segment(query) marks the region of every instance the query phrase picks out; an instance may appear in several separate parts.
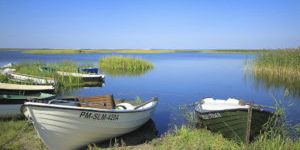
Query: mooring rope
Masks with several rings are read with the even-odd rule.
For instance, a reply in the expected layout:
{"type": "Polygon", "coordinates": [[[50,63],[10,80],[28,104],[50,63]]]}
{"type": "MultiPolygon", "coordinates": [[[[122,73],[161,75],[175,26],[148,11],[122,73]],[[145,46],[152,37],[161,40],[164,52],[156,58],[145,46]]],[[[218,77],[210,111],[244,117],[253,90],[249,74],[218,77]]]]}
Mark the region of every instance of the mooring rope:
{"type": "Polygon", "coordinates": [[[5,146],[17,138],[22,134],[20,133],[23,133],[26,128],[32,123],[28,121],[26,123],[18,133],[17,135],[11,138],[6,141],[1,145],[0,144],[0,149],[4,148],[5,146]]]}

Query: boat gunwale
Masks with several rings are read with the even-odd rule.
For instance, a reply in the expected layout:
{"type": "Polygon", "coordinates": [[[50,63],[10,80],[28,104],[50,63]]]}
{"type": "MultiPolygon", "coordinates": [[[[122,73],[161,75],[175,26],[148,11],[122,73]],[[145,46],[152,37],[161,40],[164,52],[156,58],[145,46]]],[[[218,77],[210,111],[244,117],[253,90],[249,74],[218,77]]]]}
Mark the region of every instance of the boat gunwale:
{"type": "Polygon", "coordinates": [[[131,113],[142,112],[150,110],[156,107],[158,103],[158,101],[152,101],[152,103],[155,103],[151,106],[143,109],[129,110],[125,110],[109,109],[105,109],[93,108],[87,107],[69,106],[64,105],[48,104],[42,103],[26,102],[22,105],[26,107],[28,107],[26,106],[33,107],[41,107],[45,108],[62,109],[72,110],[87,111],[99,112],[110,113],[131,113]]]}
{"type": "Polygon", "coordinates": [[[18,91],[16,90],[25,91],[55,91],[54,86],[50,85],[34,85],[18,84],[4,83],[0,83],[0,90],[7,90],[18,91]],[[6,87],[8,86],[13,86],[11,87],[6,87]],[[37,88],[32,88],[35,87],[37,88]]]}
{"type": "MultiPolygon", "coordinates": [[[[220,112],[235,111],[248,111],[248,108],[234,108],[232,109],[217,110],[215,110],[202,112],[198,110],[195,109],[195,111],[201,114],[205,114],[214,113],[220,112]]],[[[253,111],[265,112],[267,113],[274,114],[270,111],[268,111],[263,109],[257,108],[253,108],[252,112],[253,111]]]]}
{"type": "Polygon", "coordinates": [[[48,77],[43,77],[31,75],[18,73],[19,72],[12,72],[14,73],[9,73],[9,75],[17,75],[27,77],[35,78],[41,80],[46,80],[52,82],[53,81],[54,83],[54,78],[48,77]]]}

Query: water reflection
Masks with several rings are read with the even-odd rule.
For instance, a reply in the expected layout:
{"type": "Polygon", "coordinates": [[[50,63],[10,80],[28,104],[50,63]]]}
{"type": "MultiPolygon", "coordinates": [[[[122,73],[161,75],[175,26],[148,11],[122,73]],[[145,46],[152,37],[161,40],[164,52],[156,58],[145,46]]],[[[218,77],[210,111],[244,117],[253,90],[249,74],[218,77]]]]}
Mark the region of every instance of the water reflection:
{"type": "Polygon", "coordinates": [[[78,85],[64,87],[62,86],[56,86],[55,88],[55,92],[57,96],[70,95],[74,94],[72,93],[77,93],[83,88],[100,88],[104,86],[105,86],[105,84],[104,79],[103,81],[95,82],[86,82],[82,84],[78,85]]]}
{"type": "Polygon", "coordinates": [[[272,74],[267,72],[256,70],[247,70],[245,73],[247,79],[254,81],[255,87],[256,89],[263,88],[267,90],[274,89],[279,89],[277,90],[284,89],[288,89],[290,93],[290,95],[294,97],[295,98],[300,98],[300,78],[295,76],[289,76],[278,74],[272,74]]]}

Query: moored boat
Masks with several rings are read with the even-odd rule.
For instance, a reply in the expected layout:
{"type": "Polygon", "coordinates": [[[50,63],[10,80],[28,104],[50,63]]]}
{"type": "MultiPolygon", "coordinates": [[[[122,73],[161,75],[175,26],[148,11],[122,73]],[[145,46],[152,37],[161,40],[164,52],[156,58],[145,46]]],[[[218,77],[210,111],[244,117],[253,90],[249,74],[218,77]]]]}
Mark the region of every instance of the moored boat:
{"type": "Polygon", "coordinates": [[[79,77],[86,81],[100,81],[104,79],[104,75],[102,74],[85,74],[81,73],[69,72],[57,71],[57,73],[64,76],[68,76],[79,77]]]}
{"type": "Polygon", "coordinates": [[[24,104],[25,101],[29,99],[42,100],[49,100],[55,98],[55,95],[46,93],[37,93],[39,94],[23,95],[19,95],[1,94],[0,97],[0,117],[6,117],[10,116],[21,115],[21,113],[20,109],[22,104],[24,104]]]}
{"type": "Polygon", "coordinates": [[[16,94],[23,95],[39,93],[41,92],[50,93],[54,92],[54,87],[51,85],[26,85],[16,84],[4,83],[0,83],[0,94],[16,94]]]}
{"type": "Polygon", "coordinates": [[[134,106],[128,103],[121,103],[115,106],[112,96],[101,96],[99,97],[81,98],[76,101],[58,100],[54,99],[46,103],[27,102],[22,106],[26,108],[24,113],[28,113],[32,121],[35,128],[43,142],[51,149],[57,149],[61,150],[68,149],[76,149],[91,143],[102,141],[128,133],[137,129],[149,120],[154,112],[157,105],[158,99],[154,98],[149,101],[136,106],[134,106]],[[97,99],[103,99],[100,101],[97,99]]]}
{"type": "Polygon", "coordinates": [[[103,81],[103,80],[105,76],[102,74],[97,74],[98,72],[98,68],[78,68],[77,72],[70,72],[60,71],[53,68],[45,67],[40,67],[39,69],[40,71],[55,72],[60,75],[65,76],[69,76],[81,78],[86,81],[103,81]],[[79,73],[80,71],[85,72],[87,73],[79,73]]]}
{"type": "MultiPolygon", "coordinates": [[[[225,137],[239,141],[245,141],[246,137],[246,133],[248,118],[248,110],[250,105],[245,103],[243,100],[233,99],[235,98],[230,98],[226,100],[216,100],[212,98],[203,98],[200,102],[196,104],[195,109],[196,114],[198,117],[199,124],[214,132],[220,132],[225,137]]],[[[252,110],[251,126],[250,133],[250,140],[252,140],[258,135],[259,135],[263,128],[263,126],[269,119],[272,115],[272,113],[268,111],[262,110],[261,107],[254,107],[252,110]]]]}
{"type": "Polygon", "coordinates": [[[8,73],[8,75],[11,79],[22,82],[27,81],[29,81],[35,84],[42,84],[40,85],[47,84],[55,84],[55,83],[54,79],[50,78],[44,78],[38,77],[27,75],[20,74],[14,73],[8,73]]]}
{"type": "Polygon", "coordinates": [[[98,74],[98,68],[78,68],[78,72],[82,71],[83,72],[94,74],[98,74]]]}

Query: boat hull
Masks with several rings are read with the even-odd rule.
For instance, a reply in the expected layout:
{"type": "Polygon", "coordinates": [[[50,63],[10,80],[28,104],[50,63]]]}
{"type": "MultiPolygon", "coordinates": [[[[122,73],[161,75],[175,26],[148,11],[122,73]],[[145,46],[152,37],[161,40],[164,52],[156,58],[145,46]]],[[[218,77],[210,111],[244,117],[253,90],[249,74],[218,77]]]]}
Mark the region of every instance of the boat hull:
{"type": "Polygon", "coordinates": [[[46,93],[36,93],[38,94],[21,95],[2,94],[0,96],[0,105],[7,104],[24,104],[25,101],[29,99],[40,100],[49,100],[55,98],[55,95],[46,93]]]}
{"type": "Polygon", "coordinates": [[[67,72],[57,71],[58,74],[65,76],[70,76],[82,78],[84,81],[103,81],[104,77],[104,75],[98,74],[85,74],[79,73],[67,72]]]}
{"type": "Polygon", "coordinates": [[[57,106],[50,107],[44,104],[36,105],[30,105],[25,102],[25,106],[31,117],[34,126],[40,137],[45,144],[51,149],[57,149],[61,150],[68,149],[75,149],[84,146],[88,144],[102,141],[125,134],[135,130],[141,126],[149,120],[154,112],[155,106],[151,109],[148,109],[144,111],[130,112],[121,112],[104,110],[98,109],[92,109],[78,107],[64,106],[61,107],[56,105],[57,106]]]}
{"type": "Polygon", "coordinates": [[[17,81],[24,82],[30,81],[35,84],[45,85],[46,84],[55,84],[55,83],[54,79],[46,79],[38,77],[28,76],[29,75],[24,75],[13,73],[9,73],[9,75],[8,73],[9,77],[17,81]]]}
{"type": "Polygon", "coordinates": [[[20,116],[22,116],[22,114],[20,110],[20,109],[22,105],[23,104],[7,104],[3,105],[0,105],[0,116],[1,120],[6,119],[12,118],[16,118],[20,116]]]}
{"type": "MultiPolygon", "coordinates": [[[[234,110],[227,110],[221,111],[207,112],[203,113],[196,110],[196,113],[198,117],[199,125],[202,126],[206,127],[213,132],[221,132],[224,137],[236,140],[237,141],[245,141],[246,135],[247,124],[248,116],[248,109],[236,109],[234,110]]],[[[251,128],[250,136],[250,140],[253,140],[256,136],[260,134],[261,130],[263,129],[263,125],[269,120],[269,117],[273,114],[269,112],[257,109],[253,109],[252,113],[251,128]]]]}
{"type": "Polygon", "coordinates": [[[27,99],[28,98],[36,98],[36,100],[41,100],[39,101],[45,100],[49,100],[55,98],[55,95],[44,93],[37,93],[39,94],[29,95],[0,95],[0,118],[5,119],[11,118],[15,118],[17,116],[22,116],[22,114],[20,110],[21,107],[27,99]]]}
{"type": "Polygon", "coordinates": [[[0,83],[0,94],[12,94],[21,95],[36,94],[41,92],[46,93],[53,93],[55,89],[54,88],[53,86],[39,85],[26,85],[14,84],[4,83],[0,83]]]}

